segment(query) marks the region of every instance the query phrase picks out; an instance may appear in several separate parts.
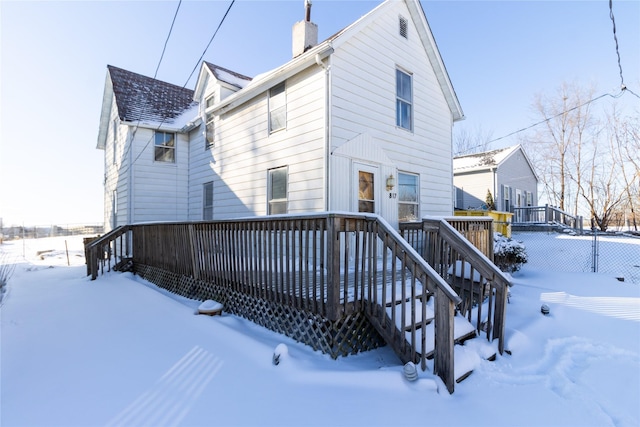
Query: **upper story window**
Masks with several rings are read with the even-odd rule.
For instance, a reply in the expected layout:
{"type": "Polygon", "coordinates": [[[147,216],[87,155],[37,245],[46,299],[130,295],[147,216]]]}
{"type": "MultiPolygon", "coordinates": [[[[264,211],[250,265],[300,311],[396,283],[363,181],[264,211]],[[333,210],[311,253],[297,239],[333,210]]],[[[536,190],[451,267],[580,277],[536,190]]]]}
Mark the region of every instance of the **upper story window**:
{"type": "Polygon", "coordinates": [[[211,149],[214,145],[214,117],[215,117],[213,113],[207,113],[205,117],[206,117],[206,133],[205,150],[211,149]]]}
{"type": "Polygon", "coordinates": [[[396,126],[409,130],[412,130],[413,119],[412,90],[412,75],[404,72],[396,68],[396,94],[397,98],[396,103],[396,126]]]}
{"type": "Polygon", "coordinates": [[[269,90],[269,131],[270,133],[286,128],[286,98],[285,83],[283,82],[275,86],[269,90]]]}
{"type": "Polygon", "coordinates": [[[212,95],[208,96],[205,101],[205,108],[207,109],[214,105],[215,101],[215,96],[213,93],[212,95]]]}
{"type": "Polygon", "coordinates": [[[401,16],[399,18],[399,34],[406,39],[408,39],[408,23],[407,19],[401,16]]]}
{"type": "Polygon", "coordinates": [[[399,173],[398,176],[398,217],[399,221],[414,221],[420,219],[419,210],[419,201],[418,174],[399,173]]]}
{"type": "Polygon", "coordinates": [[[155,147],[154,157],[155,161],[173,163],[175,163],[175,134],[161,131],[155,131],[155,147]]]}
{"type": "Polygon", "coordinates": [[[281,167],[279,168],[268,170],[268,215],[287,213],[287,184],[288,167],[281,167]]]}

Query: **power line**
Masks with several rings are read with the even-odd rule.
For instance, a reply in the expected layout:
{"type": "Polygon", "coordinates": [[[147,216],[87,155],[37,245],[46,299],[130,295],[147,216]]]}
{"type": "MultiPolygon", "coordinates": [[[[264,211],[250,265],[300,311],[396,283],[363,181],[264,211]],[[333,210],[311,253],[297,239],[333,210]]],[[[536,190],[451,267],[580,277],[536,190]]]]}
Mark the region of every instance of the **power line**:
{"type": "Polygon", "coordinates": [[[174,14],[174,16],[166,39],[164,45],[159,61],[154,74],[154,79],[156,78],[157,74],[165,53],[168,42],[172,33],[173,28],[181,5],[182,0],[179,0],[178,5],[174,14]]]}
{"type": "Polygon", "coordinates": [[[603,94],[583,103],[561,112],[553,116],[540,121],[495,139],[470,147],[457,155],[461,155],[481,146],[486,146],[494,142],[496,142],[514,135],[525,131],[550,121],[567,113],[583,107],[605,97],[619,98],[624,95],[624,93],[628,92],[635,96],[640,98],[639,96],[629,89],[624,86],[618,94],[614,95],[607,93],[603,94]]]}
{"type": "MultiPolygon", "coordinates": [[[[230,4],[217,27],[213,34],[199,59],[197,60],[196,64],[182,87],[184,89],[193,75],[214,39],[225,20],[231,8],[235,2],[235,0],[232,0],[230,4]]],[[[152,135],[147,142],[140,152],[127,168],[131,168],[135,163],[141,156],[154,138],[154,135],[152,135]]],[[[164,123],[166,119],[164,116],[161,121],[154,130],[155,131],[159,130],[164,123]]],[[[138,124],[137,123],[133,133],[131,143],[129,147],[133,146],[133,141],[138,124]]],[[[175,22],[175,15],[174,20],[175,22]]]]}
{"type": "MultiPolygon", "coordinates": [[[[176,9],[163,47],[162,52],[157,65],[153,78],[155,81],[164,56],[168,42],[171,36],[174,26],[181,4],[182,0],[179,0],[178,4],[176,9]]],[[[138,114],[138,118],[134,127],[132,131],[131,142],[123,154],[123,158],[126,158],[130,150],[141,120],[142,116],[144,112],[144,109],[141,109],[138,114]]],[[[164,117],[163,120],[164,123],[164,117]]]]}
{"type": "Polygon", "coordinates": [[[232,0],[227,10],[221,20],[219,24],[209,41],[202,54],[196,63],[188,78],[183,87],[186,87],[189,81],[200,64],[200,63],[218,32],[221,26],[225,20],[231,8],[235,2],[235,0],[232,0]]]}
{"type": "Polygon", "coordinates": [[[615,43],[615,47],[617,58],[617,60],[621,82],[621,87],[623,91],[625,87],[623,76],[620,53],[619,52],[619,46],[617,37],[615,20],[613,12],[612,0],[609,0],[610,18],[612,22],[613,26],[613,34],[615,43]]]}

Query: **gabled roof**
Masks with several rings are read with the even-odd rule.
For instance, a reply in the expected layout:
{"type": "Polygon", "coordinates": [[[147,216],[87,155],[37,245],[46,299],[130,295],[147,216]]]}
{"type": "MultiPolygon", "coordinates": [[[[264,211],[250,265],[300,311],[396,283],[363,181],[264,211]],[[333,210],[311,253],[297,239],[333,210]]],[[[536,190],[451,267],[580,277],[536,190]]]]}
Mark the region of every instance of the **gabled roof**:
{"type": "Polygon", "coordinates": [[[177,124],[176,120],[195,105],[193,101],[193,91],[185,88],[135,73],[109,65],[108,70],[112,85],[120,120],[126,122],[139,122],[151,124],[158,123],[169,125],[177,124]]]}
{"type": "Polygon", "coordinates": [[[199,100],[202,95],[202,91],[205,89],[207,78],[202,74],[207,72],[214,76],[217,81],[227,85],[236,90],[245,88],[252,80],[252,78],[241,74],[220,66],[204,61],[203,60],[194,91],[193,98],[195,100],[199,100]]]}
{"type": "Polygon", "coordinates": [[[454,174],[484,171],[497,168],[518,151],[522,153],[537,180],[537,175],[529,159],[521,145],[520,144],[490,151],[462,156],[453,157],[453,170],[454,174]]]}
{"type": "MultiPolygon", "coordinates": [[[[231,110],[251,99],[265,90],[283,81],[314,63],[318,63],[333,53],[334,49],[344,42],[382,14],[387,5],[396,0],[387,0],[353,23],[307,51],[279,67],[256,77],[245,87],[232,95],[222,100],[214,107],[214,111],[220,114],[231,110]]],[[[421,40],[452,115],[454,121],[461,120],[465,117],[441,57],[419,0],[403,0],[406,4],[412,18],[416,25],[421,40]]]]}

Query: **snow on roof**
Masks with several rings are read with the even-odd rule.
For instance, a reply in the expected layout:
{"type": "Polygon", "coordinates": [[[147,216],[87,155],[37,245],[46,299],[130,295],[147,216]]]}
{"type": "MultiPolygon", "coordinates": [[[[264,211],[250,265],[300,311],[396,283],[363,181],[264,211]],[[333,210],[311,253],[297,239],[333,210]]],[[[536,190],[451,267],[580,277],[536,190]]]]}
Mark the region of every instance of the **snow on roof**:
{"type": "Polygon", "coordinates": [[[465,172],[488,169],[492,167],[497,166],[511,154],[521,146],[519,145],[508,147],[490,151],[468,155],[455,157],[453,159],[453,168],[454,172],[465,172]]]}
{"type": "Polygon", "coordinates": [[[193,100],[193,91],[185,88],[109,65],[108,69],[112,83],[120,120],[128,122],[138,122],[146,124],[163,125],[179,128],[183,127],[195,115],[194,110],[198,106],[193,100]]]}
{"type": "Polygon", "coordinates": [[[252,78],[243,75],[222,67],[210,63],[204,60],[204,63],[212,73],[213,73],[217,80],[221,81],[241,89],[247,86],[251,82],[252,78]]]}

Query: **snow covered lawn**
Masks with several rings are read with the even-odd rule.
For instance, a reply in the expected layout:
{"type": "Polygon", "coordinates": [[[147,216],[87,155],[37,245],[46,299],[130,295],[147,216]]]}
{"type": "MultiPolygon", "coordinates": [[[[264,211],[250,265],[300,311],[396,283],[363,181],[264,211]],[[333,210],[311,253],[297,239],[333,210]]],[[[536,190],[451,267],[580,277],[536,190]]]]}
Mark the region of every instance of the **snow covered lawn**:
{"type": "MultiPolygon", "coordinates": [[[[200,303],[170,295],[128,273],[110,273],[93,282],[86,278],[81,236],[4,243],[0,249],[20,260],[1,303],[1,346],[0,425],[5,426],[140,426],[144,425],[223,426],[451,425],[534,426],[640,426],[640,287],[603,274],[583,273],[553,273],[525,267],[515,275],[507,317],[507,348],[511,351],[491,362],[475,357],[475,371],[450,396],[438,378],[420,370],[418,382],[407,382],[397,357],[387,348],[335,360],[228,313],[213,317],[194,314],[200,303]],[[271,363],[276,346],[281,356],[278,366],[271,363]],[[68,242],[71,267],[67,265],[64,241],[68,242]],[[546,317],[539,310],[543,303],[551,308],[546,317]],[[36,257],[38,250],[53,250],[36,257]]],[[[470,354],[481,350],[475,339],[466,348],[470,354]]]]}

